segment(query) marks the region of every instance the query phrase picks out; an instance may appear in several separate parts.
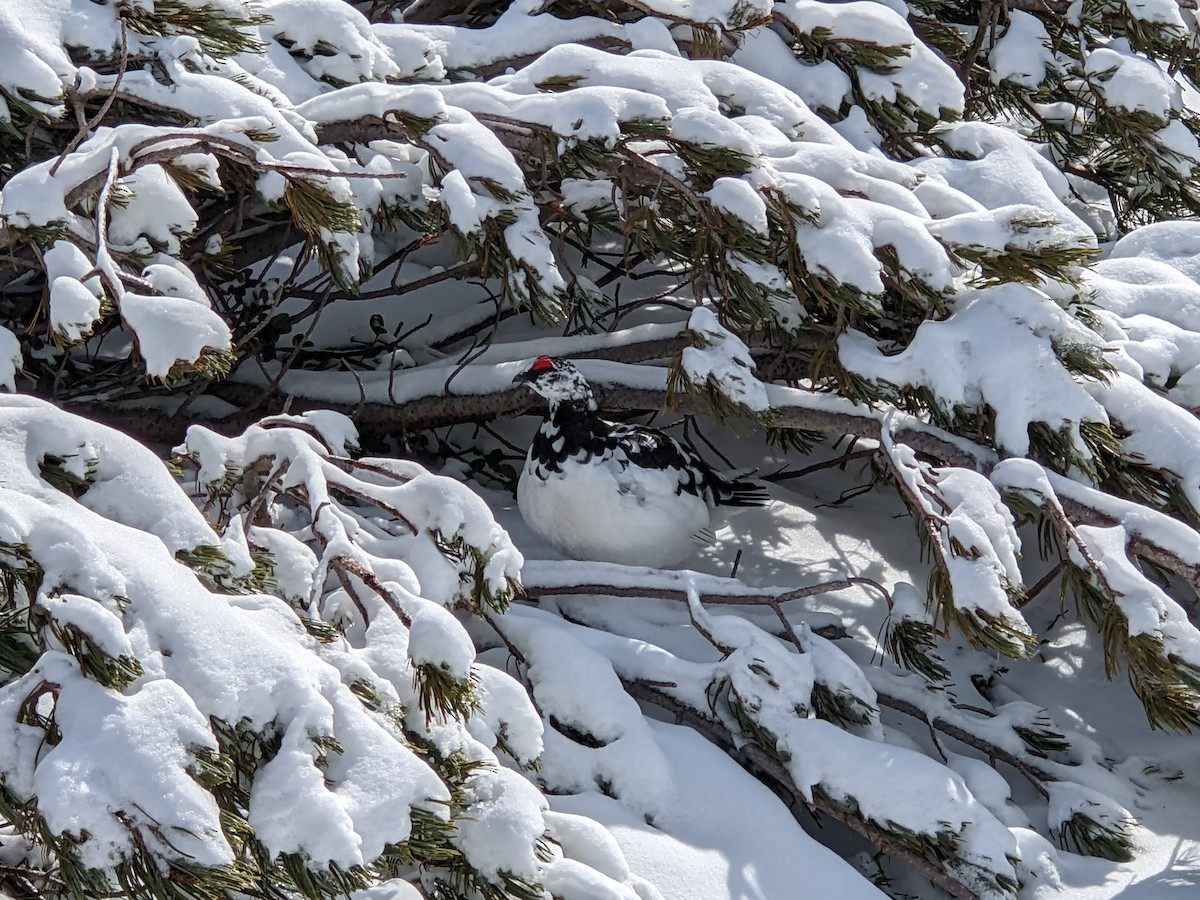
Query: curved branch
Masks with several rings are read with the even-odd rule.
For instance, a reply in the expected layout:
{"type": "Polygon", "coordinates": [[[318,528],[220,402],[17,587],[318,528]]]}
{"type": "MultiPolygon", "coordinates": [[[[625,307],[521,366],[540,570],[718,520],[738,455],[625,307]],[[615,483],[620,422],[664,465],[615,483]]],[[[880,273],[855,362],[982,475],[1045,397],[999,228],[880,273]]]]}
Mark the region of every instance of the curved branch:
{"type": "Polygon", "coordinates": [[[991,758],[1005,762],[1021,774],[1044,798],[1049,799],[1049,792],[1044,782],[1058,780],[1055,776],[1034,765],[1026,762],[1016,755],[934,714],[930,714],[909,700],[881,692],[875,687],[878,704],[914,718],[943,733],[986,754],[991,758]]]}

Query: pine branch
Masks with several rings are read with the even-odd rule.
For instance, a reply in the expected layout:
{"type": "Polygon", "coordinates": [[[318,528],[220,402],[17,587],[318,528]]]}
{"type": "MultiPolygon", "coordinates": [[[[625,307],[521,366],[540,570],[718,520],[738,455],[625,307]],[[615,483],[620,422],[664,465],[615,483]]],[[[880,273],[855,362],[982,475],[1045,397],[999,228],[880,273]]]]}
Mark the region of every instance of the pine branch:
{"type": "Polygon", "coordinates": [[[955,724],[936,714],[922,709],[916,704],[906,699],[879,690],[874,684],[878,704],[895,710],[925,723],[930,727],[986,754],[990,759],[1005,762],[1021,774],[1046,800],[1050,796],[1044,782],[1058,780],[1054,775],[1023,759],[1019,756],[981,737],[963,725],[955,724]]]}
{"type": "MultiPolygon", "coordinates": [[[[890,606],[891,597],[883,586],[868,578],[850,577],[794,589],[756,589],[745,587],[733,579],[728,579],[730,592],[697,590],[697,599],[705,605],[740,606],[764,606],[770,608],[779,620],[788,639],[803,652],[792,626],[783,609],[783,604],[805,598],[860,587],[869,587],[879,592],[890,606]]],[[[688,604],[689,587],[672,588],[663,586],[664,582],[686,580],[688,572],[647,570],[644,586],[617,585],[602,583],[579,583],[565,584],[553,579],[551,583],[539,584],[536,567],[531,575],[528,562],[522,576],[523,593],[529,598],[564,596],[599,596],[612,598],[657,599],[688,604]]],[[[838,639],[846,634],[843,626],[832,623],[810,627],[813,633],[828,639],[838,639]]],[[[616,567],[627,578],[636,578],[643,573],[635,568],[604,564],[604,569],[611,571],[616,567]]],[[[705,583],[714,581],[706,576],[699,576],[705,583]]]]}
{"type": "MultiPolygon", "coordinates": [[[[755,776],[766,776],[794,797],[800,797],[802,793],[783,764],[755,744],[738,738],[720,722],[681,702],[662,689],[643,681],[622,678],[622,683],[628,693],[636,699],[656,706],[673,715],[676,721],[693,729],[727,752],[730,756],[755,776]]],[[[952,896],[964,900],[983,900],[979,895],[953,876],[902,846],[890,835],[874,823],[831,802],[818,791],[813,791],[812,808],[835,819],[952,896]]]]}

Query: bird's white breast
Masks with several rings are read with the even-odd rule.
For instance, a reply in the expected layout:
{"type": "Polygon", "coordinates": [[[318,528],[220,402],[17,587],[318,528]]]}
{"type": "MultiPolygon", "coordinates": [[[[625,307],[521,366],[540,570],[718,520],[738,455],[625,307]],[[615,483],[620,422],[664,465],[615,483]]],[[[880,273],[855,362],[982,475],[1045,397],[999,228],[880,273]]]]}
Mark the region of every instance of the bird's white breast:
{"type": "Polygon", "coordinates": [[[569,558],[661,567],[675,565],[696,549],[691,537],[709,525],[710,509],[702,499],[690,493],[678,493],[678,475],[672,471],[647,469],[631,465],[622,469],[616,461],[594,458],[585,464],[569,458],[562,465],[562,471],[539,478],[528,461],[518,484],[517,499],[520,513],[533,531],[569,558]]]}

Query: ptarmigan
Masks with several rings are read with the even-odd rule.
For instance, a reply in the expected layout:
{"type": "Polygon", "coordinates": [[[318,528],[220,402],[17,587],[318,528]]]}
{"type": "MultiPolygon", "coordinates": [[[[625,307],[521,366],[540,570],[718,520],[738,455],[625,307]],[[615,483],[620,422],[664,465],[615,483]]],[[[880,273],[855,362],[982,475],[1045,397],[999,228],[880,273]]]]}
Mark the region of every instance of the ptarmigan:
{"type": "Polygon", "coordinates": [[[549,412],[532,441],[517,491],[518,508],[529,528],[569,558],[662,568],[676,564],[696,549],[695,536],[708,528],[714,506],[761,506],[770,501],[763,489],[745,481],[728,480],[714,472],[695,452],[656,429],[618,424],[601,419],[590,385],[570,362],[542,356],[515,379],[549,400],[549,412]]]}

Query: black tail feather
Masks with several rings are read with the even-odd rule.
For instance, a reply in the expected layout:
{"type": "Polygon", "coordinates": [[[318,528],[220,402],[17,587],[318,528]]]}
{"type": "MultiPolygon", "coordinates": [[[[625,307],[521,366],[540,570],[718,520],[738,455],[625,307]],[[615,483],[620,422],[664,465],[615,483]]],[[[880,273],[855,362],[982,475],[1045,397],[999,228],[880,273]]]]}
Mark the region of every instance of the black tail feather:
{"type": "Polygon", "coordinates": [[[738,507],[761,507],[770,503],[771,499],[765,488],[753,482],[743,480],[731,481],[722,479],[718,493],[718,505],[738,507]]]}

